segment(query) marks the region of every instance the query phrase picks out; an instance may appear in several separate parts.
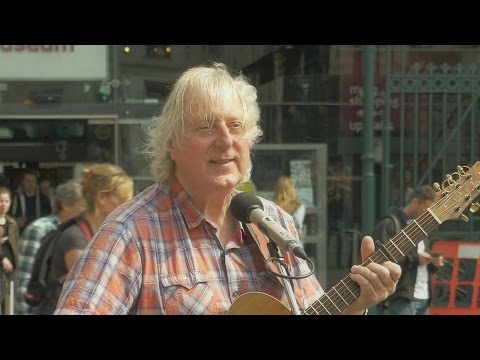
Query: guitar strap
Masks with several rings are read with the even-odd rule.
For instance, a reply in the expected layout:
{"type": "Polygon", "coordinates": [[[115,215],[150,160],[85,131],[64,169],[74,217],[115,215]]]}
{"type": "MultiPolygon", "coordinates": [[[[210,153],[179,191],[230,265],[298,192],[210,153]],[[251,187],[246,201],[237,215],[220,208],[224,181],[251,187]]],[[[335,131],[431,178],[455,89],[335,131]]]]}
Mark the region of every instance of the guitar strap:
{"type": "Polygon", "coordinates": [[[92,239],[93,235],[93,233],[88,222],[85,218],[81,217],[82,218],[79,218],[77,223],[85,237],[86,241],[88,242],[92,239]]]}

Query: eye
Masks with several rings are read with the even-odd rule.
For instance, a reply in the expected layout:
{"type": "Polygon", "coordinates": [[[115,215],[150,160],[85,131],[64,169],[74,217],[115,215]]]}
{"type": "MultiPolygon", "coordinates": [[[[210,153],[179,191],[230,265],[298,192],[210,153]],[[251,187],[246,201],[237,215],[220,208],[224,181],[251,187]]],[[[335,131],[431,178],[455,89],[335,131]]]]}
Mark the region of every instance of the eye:
{"type": "Polygon", "coordinates": [[[202,134],[208,134],[212,132],[213,128],[207,123],[202,123],[196,128],[196,132],[202,134]]]}
{"type": "Polygon", "coordinates": [[[229,128],[230,128],[232,133],[240,133],[242,132],[244,128],[242,123],[240,122],[233,122],[229,124],[229,128]]]}

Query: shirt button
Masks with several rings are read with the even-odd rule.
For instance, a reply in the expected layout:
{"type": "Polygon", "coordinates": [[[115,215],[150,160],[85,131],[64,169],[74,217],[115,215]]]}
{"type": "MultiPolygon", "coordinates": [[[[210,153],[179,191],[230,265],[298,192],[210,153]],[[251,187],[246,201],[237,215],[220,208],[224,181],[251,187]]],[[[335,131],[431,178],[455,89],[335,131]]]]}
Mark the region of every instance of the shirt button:
{"type": "Polygon", "coordinates": [[[232,297],[234,298],[238,297],[238,293],[239,292],[235,291],[232,293],[232,297]]]}

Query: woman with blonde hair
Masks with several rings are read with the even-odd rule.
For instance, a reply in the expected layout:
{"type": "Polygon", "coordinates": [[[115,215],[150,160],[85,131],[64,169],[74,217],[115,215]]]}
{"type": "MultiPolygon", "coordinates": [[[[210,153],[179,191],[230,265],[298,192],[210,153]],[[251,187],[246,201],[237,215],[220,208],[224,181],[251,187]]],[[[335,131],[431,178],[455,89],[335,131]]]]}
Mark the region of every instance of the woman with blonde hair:
{"type": "Polygon", "coordinates": [[[107,163],[100,163],[88,166],[83,169],[80,181],[82,188],[82,193],[87,207],[86,211],[77,218],[77,222],[63,231],[57,240],[52,258],[52,271],[55,276],[50,276],[46,298],[33,313],[40,314],[53,314],[62,289],[63,281],[89,242],[108,216],[113,210],[133,196],[133,180],[118,166],[107,163]]]}
{"type": "Polygon", "coordinates": [[[297,230],[301,235],[303,232],[303,224],[305,216],[306,210],[304,205],[296,195],[295,183],[290,177],[286,176],[281,176],[277,181],[274,188],[273,200],[276,204],[282,208],[293,217],[297,230]]]}

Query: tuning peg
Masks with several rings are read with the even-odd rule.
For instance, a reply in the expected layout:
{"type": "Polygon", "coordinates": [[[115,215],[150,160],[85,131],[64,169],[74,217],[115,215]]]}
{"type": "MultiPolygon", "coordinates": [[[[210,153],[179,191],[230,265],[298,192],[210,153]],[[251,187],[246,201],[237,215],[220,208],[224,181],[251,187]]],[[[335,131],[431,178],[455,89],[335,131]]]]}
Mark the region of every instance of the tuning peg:
{"type": "Polygon", "coordinates": [[[462,177],[465,173],[465,172],[462,166],[457,166],[457,171],[462,177]]]}
{"type": "Polygon", "coordinates": [[[435,182],[433,185],[434,190],[438,192],[439,190],[440,192],[441,188],[438,182],[435,182]]]}
{"type": "Polygon", "coordinates": [[[469,220],[469,219],[466,215],[462,214],[460,215],[460,219],[464,221],[464,222],[468,222],[469,220]]]}
{"type": "Polygon", "coordinates": [[[473,203],[472,204],[470,207],[470,212],[475,213],[480,209],[480,204],[477,202],[473,203]]]}

